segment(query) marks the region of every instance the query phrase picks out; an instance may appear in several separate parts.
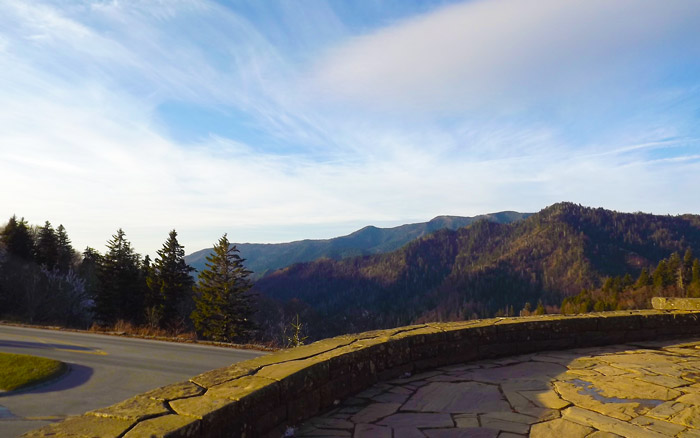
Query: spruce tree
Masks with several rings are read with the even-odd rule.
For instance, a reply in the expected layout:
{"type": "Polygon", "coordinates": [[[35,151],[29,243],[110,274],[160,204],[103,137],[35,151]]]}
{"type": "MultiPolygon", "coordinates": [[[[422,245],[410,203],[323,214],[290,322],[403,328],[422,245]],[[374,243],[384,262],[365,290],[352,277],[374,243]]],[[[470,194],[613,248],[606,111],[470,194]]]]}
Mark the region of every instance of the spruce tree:
{"type": "Polygon", "coordinates": [[[647,269],[648,268],[643,268],[641,272],[639,277],[634,286],[637,289],[650,285],[652,282],[652,280],[647,269]]]}
{"type": "Polygon", "coordinates": [[[29,228],[24,218],[18,220],[13,214],[0,234],[0,289],[0,318],[11,316],[15,317],[24,318],[26,313],[27,290],[34,285],[36,267],[32,264],[34,241],[29,228]]]}
{"type": "Polygon", "coordinates": [[[661,260],[654,271],[653,275],[652,275],[654,287],[658,290],[662,289],[667,286],[673,284],[673,274],[669,269],[666,260],[661,260]]]}
{"type": "Polygon", "coordinates": [[[195,297],[196,308],[191,317],[197,331],[203,337],[225,342],[238,341],[244,341],[248,339],[253,329],[251,297],[248,292],[252,285],[248,277],[252,273],[243,266],[244,259],[240,258],[238,249],[228,241],[226,233],[213,248],[213,253],[206,257],[206,268],[200,272],[199,277],[198,293],[195,297]]]}
{"type": "Polygon", "coordinates": [[[73,268],[74,261],[77,257],[74,249],[68,236],[64,226],[61,223],[56,230],[57,246],[58,244],[57,253],[57,266],[61,272],[65,273],[66,272],[73,268]]]}
{"type": "Polygon", "coordinates": [[[2,233],[1,238],[7,252],[11,256],[17,257],[26,261],[33,261],[33,250],[34,244],[33,239],[26,221],[22,217],[19,221],[14,214],[9,220],[2,233]]]}
{"type": "Polygon", "coordinates": [[[53,269],[58,263],[58,238],[50,222],[46,221],[44,226],[39,229],[35,246],[35,261],[40,265],[44,266],[49,269],[53,269]]]}
{"type": "Polygon", "coordinates": [[[108,250],[102,258],[98,275],[100,286],[96,298],[96,308],[97,316],[100,322],[109,324],[119,320],[123,320],[137,323],[143,319],[143,295],[144,289],[140,283],[140,256],[134,252],[122,229],[118,229],[117,232],[107,244],[108,250]]]}
{"type": "Polygon", "coordinates": [[[689,296],[694,297],[700,297],[700,262],[697,258],[692,262],[691,275],[691,279],[689,289],[689,296]]]}
{"type": "Polygon", "coordinates": [[[78,275],[85,283],[85,290],[88,297],[94,301],[96,300],[100,289],[99,276],[100,267],[102,263],[102,257],[96,249],[87,246],[83,253],[81,261],[78,268],[78,275]]]}
{"type": "Polygon", "coordinates": [[[188,314],[182,312],[192,294],[194,280],[190,274],[194,269],[186,264],[184,247],[178,243],[176,230],[172,230],[162,248],[157,251],[157,256],[152,266],[148,271],[149,273],[147,281],[151,294],[150,312],[156,312],[160,327],[170,327],[182,323],[182,317],[188,314]]]}

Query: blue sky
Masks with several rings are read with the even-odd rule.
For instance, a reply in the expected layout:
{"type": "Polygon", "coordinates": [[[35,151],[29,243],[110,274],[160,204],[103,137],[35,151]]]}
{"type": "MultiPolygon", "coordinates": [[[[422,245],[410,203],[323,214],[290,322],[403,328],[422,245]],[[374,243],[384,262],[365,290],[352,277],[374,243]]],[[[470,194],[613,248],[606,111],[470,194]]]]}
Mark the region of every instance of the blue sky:
{"type": "Polygon", "coordinates": [[[226,231],[235,242],[276,242],[343,235],[368,224],[387,226],[427,220],[439,214],[472,215],[504,210],[535,211],[561,200],[625,211],[644,211],[659,214],[700,213],[700,26],[700,3],[696,0],[629,0],[321,1],[31,1],[0,0],[0,219],[17,214],[34,223],[64,223],[77,248],[99,248],[121,226],[139,252],[154,254],[174,227],[188,252],[210,246],[226,231]]]}

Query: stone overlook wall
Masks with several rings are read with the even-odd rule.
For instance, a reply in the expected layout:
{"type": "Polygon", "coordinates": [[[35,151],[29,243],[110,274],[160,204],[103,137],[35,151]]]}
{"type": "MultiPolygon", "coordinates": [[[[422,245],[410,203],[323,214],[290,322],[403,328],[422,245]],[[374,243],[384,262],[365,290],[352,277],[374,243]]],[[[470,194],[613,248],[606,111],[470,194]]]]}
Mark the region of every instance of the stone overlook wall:
{"type": "Polygon", "coordinates": [[[94,411],[27,433],[27,437],[208,437],[282,437],[287,426],[296,424],[319,413],[351,395],[379,381],[435,367],[475,360],[554,349],[565,349],[700,334],[700,312],[648,310],[611,312],[571,316],[549,315],[537,317],[501,318],[451,323],[434,323],[342,336],[257,358],[205,373],[185,381],[138,395],[115,405],[94,411]]]}

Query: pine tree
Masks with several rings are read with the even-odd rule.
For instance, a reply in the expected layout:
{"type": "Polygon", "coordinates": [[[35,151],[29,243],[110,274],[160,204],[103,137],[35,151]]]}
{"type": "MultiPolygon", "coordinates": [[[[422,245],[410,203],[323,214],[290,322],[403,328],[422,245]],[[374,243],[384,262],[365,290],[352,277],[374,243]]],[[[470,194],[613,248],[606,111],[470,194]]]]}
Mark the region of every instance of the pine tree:
{"type": "Polygon", "coordinates": [[[194,280],[190,274],[194,269],[186,264],[184,247],[178,243],[176,230],[172,230],[162,248],[157,251],[158,256],[149,271],[147,282],[152,295],[150,306],[157,316],[161,327],[166,327],[179,324],[187,313],[182,312],[192,294],[194,280]]]}
{"type": "Polygon", "coordinates": [[[654,271],[652,276],[653,280],[653,284],[655,288],[660,289],[673,284],[673,275],[669,269],[666,260],[661,260],[654,271]]]}
{"type": "Polygon", "coordinates": [[[57,266],[60,271],[64,273],[72,269],[76,258],[77,257],[75,251],[72,246],[64,226],[61,224],[56,228],[57,247],[57,266]]]}
{"type": "Polygon", "coordinates": [[[685,253],[684,255],[683,262],[684,269],[689,270],[692,268],[693,258],[693,253],[691,248],[688,248],[685,253]]]}
{"type": "Polygon", "coordinates": [[[33,260],[33,251],[34,243],[27,223],[22,217],[19,221],[14,214],[9,220],[2,233],[1,238],[6,250],[9,255],[21,258],[27,261],[33,260]]]}
{"type": "Polygon", "coordinates": [[[56,233],[49,221],[46,221],[44,226],[39,229],[34,251],[35,255],[34,258],[37,263],[49,269],[53,269],[58,264],[58,239],[56,233]]]}
{"type": "Polygon", "coordinates": [[[85,282],[85,290],[88,297],[95,301],[100,288],[99,283],[99,274],[102,258],[98,251],[90,247],[86,247],[83,253],[82,259],[78,268],[78,274],[85,282]]]}
{"type": "Polygon", "coordinates": [[[228,241],[226,233],[215,246],[211,255],[207,256],[206,268],[200,272],[199,277],[198,293],[195,297],[196,310],[190,315],[198,333],[205,337],[218,341],[245,341],[251,334],[253,327],[251,319],[253,312],[251,302],[251,296],[247,293],[252,285],[248,277],[252,273],[243,266],[244,259],[239,256],[237,248],[228,241]]]}
{"type": "Polygon", "coordinates": [[[691,275],[691,279],[689,289],[689,296],[694,297],[700,297],[700,260],[696,259],[692,262],[691,275]]]}
{"type": "Polygon", "coordinates": [[[0,318],[11,316],[15,318],[24,318],[26,314],[27,290],[34,285],[36,267],[33,263],[33,238],[29,228],[24,218],[18,220],[13,214],[0,234],[0,289],[0,318]]]}
{"type": "Polygon", "coordinates": [[[639,277],[634,286],[637,289],[650,285],[652,280],[647,269],[648,268],[643,268],[641,272],[639,277]]]}
{"type": "Polygon", "coordinates": [[[108,251],[102,258],[98,275],[100,286],[96,298],[96,308],[97,316],[100,322],[109,324],[119,320],[138,322],[143,318],[143,292],[144,288],[140,283],[140,256],[134,252],[122,229],[118,229],[117,232],[107,244],[108,251]]]}
{"type": "Polygon", "coordinates": [[[304,345],[305,342],[308,336],[303,336],[304,328],[304,324],[300,321],[298,313],[296,316],[295,321],[290,321],[289,325],[289,329],[291,333],[290,337],[285,335],[287,346],[287,348],[292,348],[304,345]]]}

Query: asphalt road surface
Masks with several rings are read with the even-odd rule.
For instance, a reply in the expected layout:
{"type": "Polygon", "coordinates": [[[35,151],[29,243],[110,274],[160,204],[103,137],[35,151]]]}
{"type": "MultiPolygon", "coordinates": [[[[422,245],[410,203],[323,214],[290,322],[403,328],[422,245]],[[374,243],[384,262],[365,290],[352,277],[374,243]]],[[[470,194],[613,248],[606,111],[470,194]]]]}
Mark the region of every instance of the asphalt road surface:
{"type": "Polygon", "coordinates": [[[78,415],[90,410],[111,405],[137,394],[165,385],[185,380],[202,372],[259,356],[266,353],[250,350],[241,350],[201,345],[146,340],[113,336],[26,328],[0,325],[0,351],[46,357],[60,360],[70,365],[70,372],[58,379],[30,390],[0,394],[0,437],[16,437],[25,432],[62,419],[70,415],[78,415]]]}

